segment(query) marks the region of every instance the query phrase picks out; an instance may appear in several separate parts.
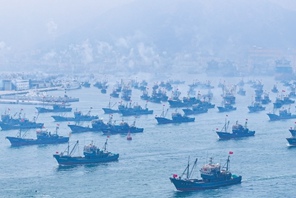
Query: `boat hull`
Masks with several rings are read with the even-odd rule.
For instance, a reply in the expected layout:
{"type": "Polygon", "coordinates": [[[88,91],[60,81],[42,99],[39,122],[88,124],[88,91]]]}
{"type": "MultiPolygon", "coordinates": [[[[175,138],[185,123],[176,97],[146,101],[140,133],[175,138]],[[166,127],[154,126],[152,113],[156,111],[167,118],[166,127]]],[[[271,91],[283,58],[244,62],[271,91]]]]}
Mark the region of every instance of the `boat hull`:
{"type": "Polygon", "coordinates": [[[204,182],[203,180],[191,179],[187,180],[175,178],[170,178],[171,182],[173,183],[177,190],[182,191],[197,191],[202,190],[219,188],[220,187],[232,185],[241,183],[242,177],[243,176],[239,176],[235,177],[230,178],[232,179],[226,180],[217,181],[209,182],[204,182]]]}
{"type": "Polygon", "coordinates": [[[67,108],[50,109],[49,108],[39,107],[35,107],[39,114],[40,113],[45,113],[60,112],[71,112],[72,110],[72,108],[71,107],[67,108]]]}
{"type": "Polygon", "coordinates": [[[65,137],[59,136],[58,137],[42,139],[31,139],[27,138],[11,137],[5,137],[10,141],[11,145],[12,146],[16,147],[21,146],[33,145],[50,144],[56,144],[67,143],[69,141],[69,137],[65,137]]]}
{"type": "Polygon", "coordinates": [[[77,157],[69,156],[65,156],[58,154],[54,154],[53,156],[57,161],[59,165],[76,165],[91,164],[95,164],[108,162],[117,161],[119,157],[119,154],[116,154],[108,155],[108,157],[97,157],[99,158],[93,157],[90,158],[78,156],[77,157]]]}
{"type": "Polygon", "coordinates": [[[234,107],[231,107],[227,108],[220,106],[217,107],[219,112],[227,112],[234,111],[238,108],[234,107]]]}
{"type": "Polygon", "coordinates": [[[296,138],[294,137],[289,137],[291,138],[286,138],[290,146],[296,146],[296,138]]]}
{"type": "Polygon", "coordinates": [[[269,117],[270,121],[284,120],[289,119],[295,119],[296,117],[296,115],[282,116],[281,116],[274,114],[269,113],[267,114],[269,117]]]}
{"type": "Polygon", "coordinates": [[[27,129],[42,128],[44,124],[42,123],[32,123],[20,124],[22,123],[16,124],[11,124],[0,122],[0,126],[2,130],[7,130],[22,129],[27,129]]]}
{"type": "Polygon", "coordinates": [[[220,139],[228,139],[237,138],[248,137],[253,136],[255,135],[255,131],[249,131],[245,133],[231,133],[218,131],[216,132],[220,139]]]}
{"type": "Polygon", "coordinates": [[[166,124],[175,123],[179,123],[194,122],[195,120],[195,118],[191,118],[187,117],[182,119],[170,119],[162,117],[155,117],[156,121],[157,119],[158,124],[166,124]]]}
{"type": "Polygon", "coordinates": [[[80,125],[69,124],[68,126],[71,130],[72,133],[76,133],[89,132],[93,132],[97,131],[98,132],[99,130],[89,127],[79,126],[80,125]]]}

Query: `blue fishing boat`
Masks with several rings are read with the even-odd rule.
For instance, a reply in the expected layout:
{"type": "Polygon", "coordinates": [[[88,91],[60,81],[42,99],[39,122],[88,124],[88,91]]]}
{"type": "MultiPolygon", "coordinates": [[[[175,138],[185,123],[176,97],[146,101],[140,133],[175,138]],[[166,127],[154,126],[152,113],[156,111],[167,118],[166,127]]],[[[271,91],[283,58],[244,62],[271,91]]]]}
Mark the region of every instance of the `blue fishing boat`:
{"type": "Polygon", "coordinates": [[[144,115],[153,114],[153,110],[149,110],[147,107],[147,102],[144,109],[140,105],[136,105],[132,106],[130,102],[130,104],[129,107],[124,108],[120,108],[119,110],[123,117],[124,116],[133,116],[144,115]]]}
{"type": "Polygon", "coordinates": [[[109,102],[107,107],[103,107],[102,109],[106,115],[107,114],[120,113],[120,109],[124,109],[125,107],[122,103],[122,102],[119,103],[121,104],[119,104],[117,109],[112,108],[116,105],[116,101],[111,107],[111,103],[109,102]]]}
{"type": "Polygon", "coordinates": [[[64,152],[54,154],[53,157],[55,158],[59,165],[74,165],[93,164],[104,163],[113,161],[117,161],[119,157],[119,154],[112,153],[108,151],[107,150],[107,142],[107,138],[104,146],[103,149],[100,149],[91,143],[92,144],[84,146],[83,155],[84,156],[73,156],[74,150],[78,147],[79,141],[76,142],[71,151],[70,152],[70,147],[68,143],[68,146],[64,152]]]}
{"type": "Polygon", "coordinates": [[[296,124],[293,129],[292,126],[289,130],[290,134],[291,132],[291,137],[285,139],[288,141],[289,146],[296,146],[296,124]]]}
{"type": "Polygon", "coordinates": [[[236,93],[242,96],[245,96],[246,95],[246,91],[242,88],[244,87],[240,87],[238,92],[236,93]]]}
{"type": "Polygon", "coordinates": [[[51,112],[49,113],[56,112],[71,112],[72,110],[72,108],[62,104],[55,104],[51,107],[53,108],[39,107],[34,107],[37,109],[38,113],[47,113],[51,112]]]}
{"type": "Polygon", "coordinates": [[[296,114],[292,114],[286,109],[281,109],[283,110],[279,110],[279,114],[278,115],[274,113],[267,113],[268,116],[271,122],[272,121],[283,120],[290,119],[294,119],[296,118],[296,114]]]}
{"type": "Polygon", "coordinates": [[[140,133],[144,131],[144,128],[140,128],[135,126],[135,120],[132,125],[130,125],[126,122],[123,121],[119,124],[115,124],[115,121],[112,125],[111,122],[112,122],[111,119],[113,118],[110,118],[109,122],[107,127],[102,129],[103,133],[107,135],[118,134],[136,133],[140,133]]]}
{"type": "Polygon", "coordinates": [[[36,123],[37,117],[34,116],[33,120],[31,121],[20,115],[22,114],[22,110],[21,110],[18,117],[16,118],[12,117],[9,113],[7,115],[6,113],[2,115],[1,116],[0,126],[2,130],[6,130],[23,129],[27,129],[42,128],[44,124],[44,123],[36,123]]]}
{"type": "Polygon", "coordinates": [[[276,85],[275,84],[271,90],[273,93],[278,93],[279,91],[276,85]]]}
{"type": "Polygon", "coordinates": [[[91,121],[91,126],[83,126],[76,124],[68,124],[69,129],[70,128],[72,133],[76,133],[89,132],[99,132],[106,128],[108,128],[109,125],[104,123],[103,120],[100,119],[96,119],[91,121]]]}
{"type": "Polygon", "coordinates": [[[220,187],[232,185],[241,183],[242,176],[238,176],[231,173],[229,169],[230,155],[234,153],[230,151],[225,165],[221,168],[220,164],[213,164],[211,157],[209,163],[204,165],[200,170],[200,174],[201,178],[200,179],[196,178],[191,178],[192,173],[195,168],[197,163],[197,158],[195,161],[190,171],[190,167],[189,160],[187,166],[181,176],[178,177],[177,173],[172,175],[174,176],[169,178],[174,185],[178,191],[197,191],[209,189],[215,189],[220,187]]]}
{"type": "Polygon", "coordinates": [[[185,115],[190,115],[199,114],[206,113],[208,112],[208,108],[204,107],[201,105],[193,105],[192,108],[190,108],[182,109],[185,115]]]}
{"type": "Polygon", "coordinates": [[[166,117],[166,113],[164,113],[164,110],[161,115],[162,116],[155,116],[155,120],[156,119],[158,124],[166,124],[175,123],[179,123],[194,122],[195,120],[195,118],[189,117],[187,115],[183,115],[177,112],[173,113],[172,114],[171,119],[167,118],[166,117]]]}
{"type": "Polygon", "coordinates": [[[222,106],[217,106],[217,107],[220,113],[221,112],[225,112],[236,111],[234,110],[238,109],[229,103],[224,103],[224,105],[222,106]]]}
{"type": "Polygon", "coordinates": [[[6,139],[8,139],[13,147],[31,145],[50,144],[58,144],[65,143],[69,141],[69,137],[59,136],[57,132],[59,127],[57,125],[55,133],[52,133],[50,132],[46,129],[39,129],[36,131],[37,139],[27,138],[22,137],[22,133],[21,135],[22,130],[20,130],[19,135],[16,137],[7,136],[6,139]]]}
{"type": "Polygon", "coordinates": [[[89,121],[100,118],[96,115],[95,116],[91,115],[90,116],[91,110],[92,109],[91,107],[87,114],[82,114],[82,112],[80,111],[75,111],[74,113],[74,117],[59,116],[55,115],[51,116],[56,122],[71,121],[78,122],[85,121],[89,121]]]}
{"type": "Polygon", "coordinates": [[[253,102],[252,104],[248,106],[249,112],[251,113],[260,111],[264,111],[265,109],[264,105],[263,107],[262,104],[259,102],[253,102]]]}
{"type": "Polygon", "coordinates": [[[247,122],[248,120],[246,118],[245,124],[243,127],[240,123],[239,125],[237,120],[236,123],[236,124],[232,126],[232,132],[228,132],[229,122],[225,121],[225,123],[221,131],[218,131],[218,128],[216,132],[220,139],[228,139],[237,138],[253,136],[255,135],[255,131],[253,131],[249,130],[247,126],[247,122]]]}

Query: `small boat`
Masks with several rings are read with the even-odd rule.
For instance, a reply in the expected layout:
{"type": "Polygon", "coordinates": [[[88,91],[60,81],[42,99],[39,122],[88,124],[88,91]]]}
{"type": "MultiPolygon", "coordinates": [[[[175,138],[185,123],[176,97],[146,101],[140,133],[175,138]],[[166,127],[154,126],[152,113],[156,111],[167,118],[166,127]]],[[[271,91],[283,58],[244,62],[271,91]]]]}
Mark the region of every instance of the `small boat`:
{"type": "Polygon", "coordinates": [[[59,104],[55,104],[51,107],[53,108],[38,107],[34,107],[37,109],[38,113],[47,113],[51,112],[49,113],[56,112],[71,112],[72,110],[72,108],[70,107],[66,107],[66,105],[59,104]]]}
{"type": "Polygon", "coordinates": [[[213,164],[211,157],[209,163],[204,165],[200,170],[201,179],[195,178],[190,178],[197,163],[197,158],[193,165],[191,171],[190,168],[189,159],[187,166],[181,176],[178,177],[177,173],[172,175],[174,176],[169,178],[174,185],[178,191],[197,191],[209,189],[215,189],[220,187],[232,185],[241,183],[242,176],[238,176],[233,174],[229,171],[230,155],[234,153],[230,151],[225,165],[221,168],[220,163],[213,164]]]}
{"type": "Polygon", "coordinates": [[[91,127],[89,126],[83,126],[76,124],[68,124],[68,126],[71,130],[72,133],[76,133],[91,132],[99,132],[106,128],[108,128],[109,125],[104,123],[103,120],[100,119],[96,119],[91,121],[91,127]]]}
{"type": "Polygon", "coordinates": [[[26,138],[22,137],[21,130],[20,131],[18,136],[16,137],[7,136],[6,139],[8,139],[13,147],[31,145],[50,144],[58,144],[65,143],[69,141],[69,137],[59,136],[57,132],[57,131],[59,127],[57,125],[55,133],[52,133],[50,132],[46,129],[39,129],[36,131],[37,139],[26,138]]]}
{"type": "Polygon", "coordinates": [[[51,116],[56,122],[69,121],[79,122],[82,121],[89,121],[100,118],[96,115],[94,116],[90,115],[92,107],[91,107],[87,114],[82,114],[82,112],[80,111],[75,111],[74,113],[74,117],[68,117],[55,115],[51,116]]]}
{"type": "MultiPolygon", "coordinates": [[[[296,125],[295,125],[293,129],[292,126],[289,130],[290,134],[291,132],[291,137],[285,139],[288,141],[289,146],[296,146],[296,125]]],[[[294,123],[296,124],[296,122],[294,123]]]]}
{"type": "Polygon", "coordinates": [[[193,105],[192,108],[190,108],[182,109],[185,115],[190,115],[199,114],[206,113],[208,112],[208,108],[205,107],[199,104],[197,105],[193,105]]]}
{"type": "Polygon", "coordinates": [[[59,165],[74,165],[93,164],[104,163],[113,161],[117,161],[119,157],[119,154],[112,153],[108,151],[107,150],[107,138],[103,149],[98,148],[92,143],[88,145],[84,146],[83,155],[84,156],[73,156],[73,153],[78,146],[79,142],[79,141],[76,142],[71,151],[70,152],[70,147],[68,143],[68,146],[64,152],[54,154],[53,157],[55,158],[59,165]]]}
{"type": "Polygon", "coordinates": [[[19,114],[18,118],[15,118],[6,113],[2,115],[1,116],[0,126],[2,130],[6,130],[23,129],[27,129],[42,128],[44,124],[44,123],[36,123],[37,117],[34,116],[33,120],[31,122],[30,120],[26,118],[21,116],[22,112],[22,109],[19,113],[19,114]]]}
{"type": "Polygon", "coordinates": [[[109,124],[113,121],[110,120],[113,118],[111,118],[108,123],[108,127],[102,129],[103,133],[107,135],[118,134],[136,133],[142,133],[144,130],[144,128],[140,128],[135,126],[135,120],[132,125],[130,125],[126,122],[123,121],[119,124],[115,124],[115,121],[114,124],[109,124]]]}
{"type": "Polygon", "coordinates": [[[232,105],[233,104],[228,103],[224,103],[224,105],[222,106],[217,106],[217,107],[220,113],[221,112],[226,112],[235,111],[237,108],[232,105]]]}
{"type": "Polygon", "coordinates": [[[249,112],[251,113],[260,111],[264,111],[265,109],[264,105],[263,107],[262,104],[259,102],[253,102],[252,104],[248,106],[249,112]]]}
{"type": "Polygon", "coordinates": [[[172,118],[170,119],[165,117],[166,113],[164,115],[164,110],[162,114],[160,115],[162,116],[155,116],[155,120],[156,119],[158,124],[166,124],[175,123],[179,123],[194,122],[195,120],[195,118],[193,117],[189,117],[186,115],[182,115],[179,113],[178,112],[172,113],[172,118]]]}
{"type": "Polygon", "coordinates": [[[276,85],[275,84],[271,90],[273,93],[278,93],[279,91],[276,85]]]}
{"type": "Polygon", "coordinates": [[[147,107],[147,102],[144,109],[140,105],[136,105],[132,106],[130,102],[130,104],[129,107],[119,109],[119,110],[123,117],[124,116],[135,116],[144,115],[153,114],[153,110],[149,110],[147,107]]]}
{"type": "Polygon", "coordinates": [[[294,119],[296,118],[296,114],[291,114],[290,111],[289,111],[286,109],[281,109],[283,110],[279,110],[279,114],[278,115],[274,113],[267,113],[268,116],[271,122],[272,121],[283,120],[290,119],[294,119]]]}
{"type": "Polygon", "coordinates": [[[253,136],[255,135],[255,131],[253,131],[249,130],[247,126],[247,122],[248,120],[246,118],[245,124],[243,127],[240,123],[239,125],[237,120],[236,123],[236,124],[232,126],[232,133],[228,132],[229,122],[225,121],[225,123],[221,131],[218,131],[218,128],[216,132],[220,139],[228,139],[237,138],[253,136]]]}
{"type": "Polygon", "coordinates": [[[242,96],[245,96],[246,95],[246,91],[242,88],[244,87],[240,87],[238,92],[236,93],[242,96]]]}

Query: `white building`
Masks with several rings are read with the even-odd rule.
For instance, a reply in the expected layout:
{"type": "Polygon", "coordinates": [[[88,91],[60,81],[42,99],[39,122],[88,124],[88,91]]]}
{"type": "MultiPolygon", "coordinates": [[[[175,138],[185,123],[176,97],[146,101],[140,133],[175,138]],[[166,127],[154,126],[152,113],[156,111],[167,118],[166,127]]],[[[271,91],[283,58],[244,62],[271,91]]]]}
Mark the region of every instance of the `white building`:
{"type": "Polygon", "coordinates": [[[29,80],[16,80],[15,82],[15,86],[17,91],[22,90],[28,90],[29,88],[29,80]]]}

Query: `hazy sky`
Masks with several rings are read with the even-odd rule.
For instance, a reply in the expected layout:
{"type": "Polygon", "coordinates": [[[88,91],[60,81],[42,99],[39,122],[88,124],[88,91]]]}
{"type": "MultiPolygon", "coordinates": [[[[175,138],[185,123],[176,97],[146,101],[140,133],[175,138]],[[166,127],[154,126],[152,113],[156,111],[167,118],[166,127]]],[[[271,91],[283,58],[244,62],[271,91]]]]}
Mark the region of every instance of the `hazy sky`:
{"type": "Polygon", "coordinates": [[[113,8],[134,1],[132,0],[24,0],[26,1],[18,0],[0,0],[1,5],[0,8],[0,25],[1,29],[0,36],[0,48],[4,45],[8,46],[16,40],[24,42],[28,39],[28,43],[21,43],[24,45],[30,45],[29,40],[34,37],[37,38],[41,36],[47,35],[50,37],[54,37],[56,33],[61,34],[68,32],[94,18],[113,8]]]}

